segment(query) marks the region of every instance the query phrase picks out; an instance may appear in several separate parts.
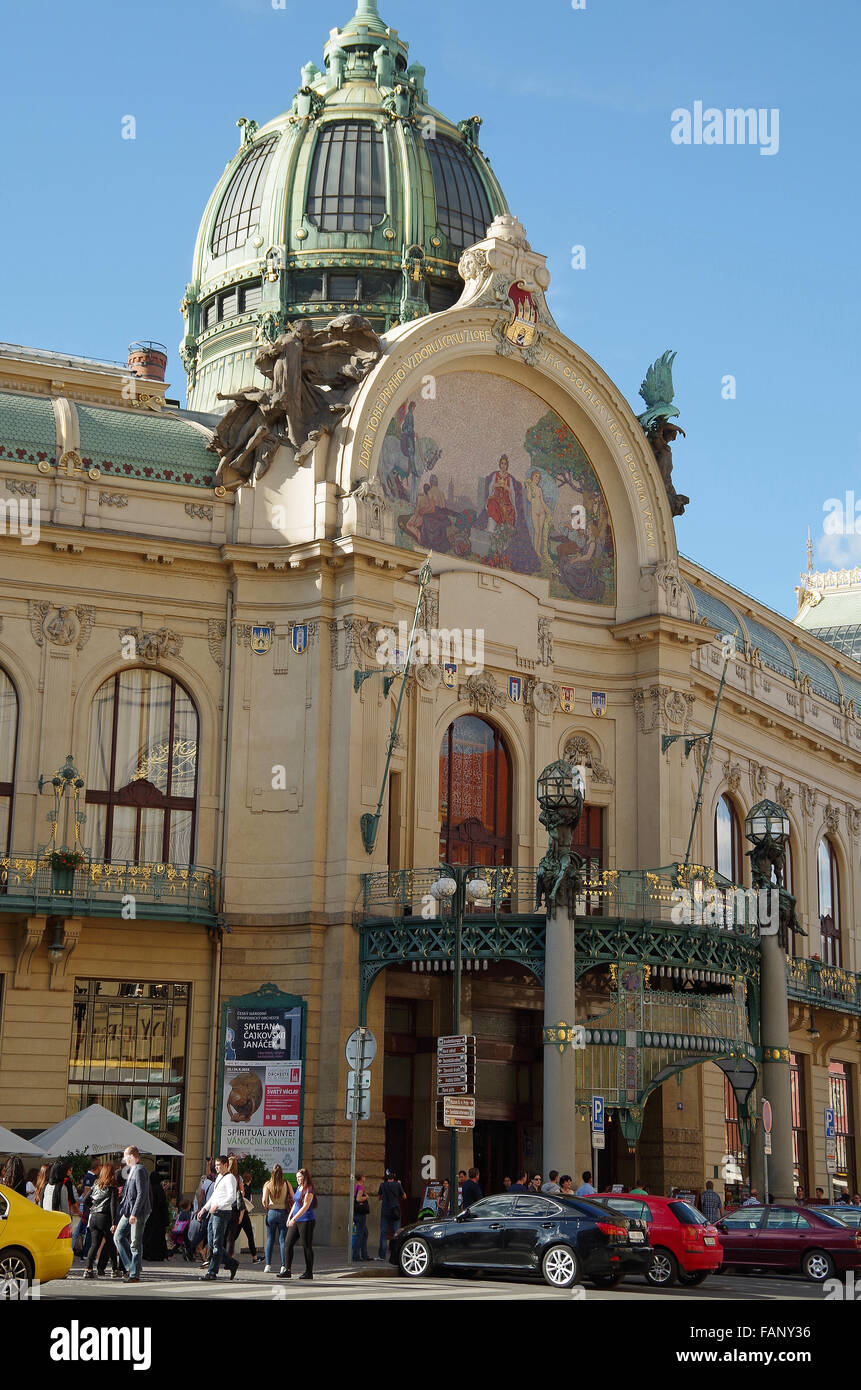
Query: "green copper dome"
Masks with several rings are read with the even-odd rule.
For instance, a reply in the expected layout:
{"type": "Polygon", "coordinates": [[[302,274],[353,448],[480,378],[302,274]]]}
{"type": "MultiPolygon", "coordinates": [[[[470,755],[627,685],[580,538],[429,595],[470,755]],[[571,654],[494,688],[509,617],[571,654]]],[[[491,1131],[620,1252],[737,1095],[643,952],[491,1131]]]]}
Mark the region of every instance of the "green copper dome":
{"type": "Polygon", "coordinates": [[[324,50],[324,71],[306,63],[291,109],[262,126],[240,117],[241,144],[211,196],[196,240],[193,275],[181,305],[187,330],[180,350],[187,374],[189,409],[223,412],[218,394],[240,390],[255,379],[254,358],[261,340],[275,338],[294,317],[320,318],[321,323],[344,311],[361,312],[381,334],[390,326],[446,308],[460,296],[457,262],[464,248],[484,238],[493,217],[509,208],[478,142],[478,116],[453,123],[428,104],[424,67],[408,63],[406,42],[379,18],[376,0],[358,0],[357,12],[342,29],[333,29],[324,50]]]}

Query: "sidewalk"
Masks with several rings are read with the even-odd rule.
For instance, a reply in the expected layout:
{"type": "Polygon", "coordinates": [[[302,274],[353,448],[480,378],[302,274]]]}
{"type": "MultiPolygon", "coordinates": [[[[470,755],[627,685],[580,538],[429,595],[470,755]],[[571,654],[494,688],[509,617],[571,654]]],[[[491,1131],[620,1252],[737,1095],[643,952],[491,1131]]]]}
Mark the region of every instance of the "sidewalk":
{"type": "MultiPolygon", "coordinates": [[[[395,1267],[389,1263],[375,1260],[365,1263],[347,1263],[345,1251],[341,1246],[322,1246],[314,1248],[314,1270],[316,1274],[334,1275],[344,1278],[378,1277],[397,1274],[395,1267]]],[[[181,1279],[194,1279],[204,1271],[199,1259],[192,1264],[175,1255],[169,1260],[152,1262],[144,1261],[142,1273],[181,1279]]],[[[238,1253],[239,1267],[237,1278],[248,1279],[268,1283],[277,1279],[278,1263],[274,1264],[272,1273],[265,1275],[263,1262],[253,1263],[245,1247],[238,1253]]],[[[71,1281],[82,1279],[85,1262],[76,1257],[67,1277],[71,1281]]],[[[294,1254],[293,1273],[294,1280],[305,1269],[301,1249],[298,1245],[294,1254]]],[[[87,1281],[110,1286],[111,1281],[108,1275],[104,1281],[87,1281]]]]}

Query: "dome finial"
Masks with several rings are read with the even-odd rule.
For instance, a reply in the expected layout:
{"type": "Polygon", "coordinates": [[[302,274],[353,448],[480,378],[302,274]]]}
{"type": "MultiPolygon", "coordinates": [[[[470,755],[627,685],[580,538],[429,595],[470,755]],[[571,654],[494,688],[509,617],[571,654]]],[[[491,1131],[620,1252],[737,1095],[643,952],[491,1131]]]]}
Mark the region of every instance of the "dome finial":
{"type": "Polygon", "coordinates": [[[380,18],[378,10],[377,0],[357,0],[357,7],[353,19],[380,18]]]}

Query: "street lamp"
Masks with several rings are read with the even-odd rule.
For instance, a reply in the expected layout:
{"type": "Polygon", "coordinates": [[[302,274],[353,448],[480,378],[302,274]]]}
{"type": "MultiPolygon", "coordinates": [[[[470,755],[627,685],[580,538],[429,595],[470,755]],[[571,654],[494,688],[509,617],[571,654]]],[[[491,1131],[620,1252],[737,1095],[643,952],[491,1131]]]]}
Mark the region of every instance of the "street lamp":
{"type": "Polygon", "coordinates": [[[585,792],[584,778],[580,767],[566,760],[560,760],[544,768],[537,780],[537,799],[542,809],[542,813],[556,815],[564,813],[570,816],[573,812],[578,821],[581,813],[585,792]]]}

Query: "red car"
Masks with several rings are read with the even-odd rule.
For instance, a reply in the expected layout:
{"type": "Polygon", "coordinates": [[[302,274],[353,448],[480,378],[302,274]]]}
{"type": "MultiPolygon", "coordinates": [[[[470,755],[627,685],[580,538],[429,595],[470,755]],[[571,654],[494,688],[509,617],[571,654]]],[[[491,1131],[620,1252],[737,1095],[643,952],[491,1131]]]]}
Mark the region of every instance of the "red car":
{"type": "Polygon", "coordinates": [[[648,1223],[649,1239],[654,1251],[653,1263],[646,1274],[647,1281],[657,1287],[668,1287],[678,1282],[683,1285],[698,1285],[719,1268],[724,1259],[717,1227],[707,1222],[703,1214],[688,1203],[677,1199],[650,1195],[605,1193],[588,1199],[630,1217],[638,1217],[648,1223]]]}
{"type": "Polygon", "coordinates": [[[809,1280],[820,1283],[832,1276],[836,1270],[861,1269],[861,1229],[850,1227],[818,1208],[776,1204],[742,1207],[727,1214],[718,1225],[723,1249],[724,1267],[762,1268],[800,1272],[809,1280]]]}

